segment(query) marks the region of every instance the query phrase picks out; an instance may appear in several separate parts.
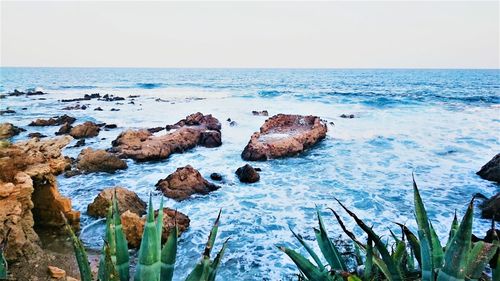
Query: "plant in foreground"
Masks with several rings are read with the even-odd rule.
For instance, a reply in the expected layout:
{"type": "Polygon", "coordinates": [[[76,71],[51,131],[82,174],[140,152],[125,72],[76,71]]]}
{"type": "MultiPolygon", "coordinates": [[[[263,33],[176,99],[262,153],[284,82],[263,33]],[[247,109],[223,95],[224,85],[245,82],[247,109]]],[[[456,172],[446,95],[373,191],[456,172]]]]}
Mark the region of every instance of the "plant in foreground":
{"type": "MultiPolygon", "coordinates": [[[[354,243],[356,264],[364,270],[361,274],[349,270],[347,264],[348,259],[341,255],[328,236],[319,209],[317,213],[320,228],[314,229],[319,248],[328,265],[324,265],[319,257],[298,233],[291,231],[312,258],[315,264],[305,257],[295,251],[285,247],[278,248],[288,255],[300,270],[300,279],[313,281],[347,280],[351,281],[364,280],[368,281],[383,279],[395,281],[403,280],[444,281],[477,280],[484,277],[483,272],[488,263],[499,249],[500,243],[497,235],[491,244],[483,241],[471,242],[473,218],[473,198],[468,205],[467,210],[460,224],[455,215],[446,245],[442,246],[431,222],[428,217],[417,186],[413,179],[415,214],[418,230],[417,235],[411,232],[405,225],[397,223],[402,231],[402,237],[398,237],[391,231],[394,242],[389,248],[389,242],[383,243],[382,238],[352,212],[336,199],[339,204],[368,236],[367,243],[363,243],[350,231],[346,228],[338,213],[330,209],[344,232],[354,243]],[[418,267],[413,261],[418,261],[418,267]],[[363,258],[361,252],[365,253],[363,258]]],[[[493,268],[493,280],[500,280],[500,255],[497,255],[493,268]]]]}
{"type": "MultiPolygon", "coordinates": [[[[138,259],[134,276],[134,281],[169,281],[173,279],[174,267],[176,258],[178,230],[177,225],[170,231],[166,242],[162,248],[161,241],[163,226],[163,199],[162,197],[156,223],[150,195],[147,217],[138,254],[138,259]]],[[[128,281],[130,277],[129,255],[126,237],[123,232],[115,195],[107,214],[105,239],[100,259],[98,273],[98,281],[128,281]]],[[[215,281],[216,274],[225,250],[228,240],[225,241],[221,249],[214,259],[210,260],[210,254],[216,239],[221,211],[218,216],[210,232],[206,246],[200,261],[188,276],[186,281],[215,281]]],[[[92,275],[86,252],[81,241],[76,236],[70,226],[66,224],[66,229],[70,234],[79,268],[82,281],[92,281],[92,275]]]]}

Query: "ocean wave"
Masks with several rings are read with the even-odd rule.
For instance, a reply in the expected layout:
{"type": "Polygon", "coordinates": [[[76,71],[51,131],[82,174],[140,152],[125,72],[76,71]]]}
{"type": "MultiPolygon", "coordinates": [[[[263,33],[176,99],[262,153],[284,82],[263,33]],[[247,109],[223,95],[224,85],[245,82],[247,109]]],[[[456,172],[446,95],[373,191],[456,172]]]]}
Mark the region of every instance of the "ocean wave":
{"type": "Polygon", "coordinates": [[[146,89],[152,89],[164,87],[166,85],[163,83],[136,83],[135,86],[139,88],[146,89]]]}
{"type": "Polygon", "coordinates": [[[280,96],[284,94],[291,93],[291,91],[287,91],[269,90],[262,90],[258,92],[258,95],[261,97],[269,98],[276,97],[280,96]]]}
{"type": "Polygon", "coordinates": [[[63,85],[58,87],[61,89],[93,89],[97,88],[96,86],[88,85],[63,85]]]}

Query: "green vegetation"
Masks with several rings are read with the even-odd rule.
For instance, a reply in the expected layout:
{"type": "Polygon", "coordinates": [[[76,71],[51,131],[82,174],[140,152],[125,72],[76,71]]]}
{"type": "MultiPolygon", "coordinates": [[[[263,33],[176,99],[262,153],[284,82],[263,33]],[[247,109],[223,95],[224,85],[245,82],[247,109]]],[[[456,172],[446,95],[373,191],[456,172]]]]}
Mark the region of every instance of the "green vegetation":
{"type": "MultiPolygon", "coordinates": [[[[473,216],[473,197],[462,220],[459,224],[456,215],[450,229],[448,241],[444,248],[441,244],[432,224],[429,220],[417,186],[413,179],[415,215],[418,228],[417,236],[405,226],[399,223],[403,235],[400,239],[391,231],[394,243],[390,245],[386,242],[367,225],[340,202],[336,200],[348,214],[367,235],[367,243],[362,243],[352,232],[347,229],[337,212],[331,210],[344,232],[354,242],[354,262],[357,268],[363,268],[362,272],[351,270],[347,266],[349,259],[342,255],[328,236],[319,209],[317,213],[320,228],[314,229],[319,248],[328,265],[324,265],[321,259],[304,240],[300,235],[292,232],[314,261],[314,264],[307,258],[295,251],[285,247],[278,248],[288,255],[299,269],[299,280],[323,281],[342,280],[354,281],[361,280],[378,280],[382,279],[394,281],[404,280],[443,281],[478,280],[483,277],[483,271],[500,246],[500,242],[497,236],[492,244],[481,241],[471,243],[473,216]],[[414,263],[416,259],[419,266],[414,263]]],[[[493,280],[500,280],[500,255],[497,254],[496,267],[493,271],[493,280]]]]}
{"type": "MultiPolygon", "coordinates": [[[[135,268],[134,281],[171,281],[173,276],[176,256],[178,231],[177,226],[172,229],[164,246],[161,245],[161,238],[163,227],[163,199],[162,199],[156,222],[155,222],[153,205],[150,196],[146,222],[138,255],[138,260],[135,268]]],[[[98,274],[98,279],[102,281],[128,281],[130,277],[129,255],[126,237],[123,232],[115,195],[107,215],[105,239],[100,259],[98,274]]],[[[188,276],[186,281],[214,281],[227,244],[227,239],[215,259],[211,260],[210,255],[217,235],[220,216],[220,211],[210,233],[204,252],[200,261],[188,276]]],[[[82,281],[92,281],[92,276],[86,252],[81,242],[75,235],[70,226],[65,225],[71,236],[82,281]]]]}
{"type": "MultiPolygon", "coordinates": [[[[0,246],[0,280],[7,279],[7,274],[8,266],[5,258],[3,253],[6,243],[7,238],[4,239],[6,240],[2,242],[0,246]]],[[[7,236],[5,237],[8,237],[8,233],[7,236]]]]}

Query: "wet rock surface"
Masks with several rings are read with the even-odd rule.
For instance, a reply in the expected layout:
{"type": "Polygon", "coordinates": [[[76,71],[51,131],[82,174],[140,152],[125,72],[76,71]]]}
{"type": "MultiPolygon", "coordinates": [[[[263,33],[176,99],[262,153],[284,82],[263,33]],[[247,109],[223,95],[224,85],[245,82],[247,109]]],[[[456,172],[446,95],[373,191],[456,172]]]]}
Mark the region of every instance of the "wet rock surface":
{"type": "Polygon", "coordinates": [[[198,171],[189,165],[185,166],[186,167],[177,168],[175,172],[171,174],[164,179],[158,181],[156,185],[157,190],[161,191],[165,196],[179,201],[184,200],[195,194],[207,194],[212,191],[216,190],[220,187],[205,180],[198,171]]]}
{"type": "Polygon", "coordinates": [[[0,139],[7,139],[19,134],[24,131],[26,131],[25,129],[18,127],[10,123],[0,123],[0,139]]]}
{"type": "Polygon", "coordinates": [[[260,180],[260,176],[256,169],[255,169],[251,166],[248,164],[245,165],[239,168],[235,172],[241,182],[248,183],[254,183],[260,180]]]}
{"type": "Polygon", "coordinates": [[[81,171],[86,173],[97,172],[102,172],[113,173],[118,170],[127,169],[127,163],[123,160],[119,158],[115,155],[104,150],[95,150],[91,148],[87,148],[82,150],[77,159],[77,168],[81,171]]]}
{"type": "Polygon", "coordinates": [[[482,178],[487,180],[494,181],[500,183],[500,153],[498,153],[475,174],[479,175],[482,178]]]}
{"type": "Polygon", "coordinates": [[[327,127],[325,123],[321,121],[320,117],[312,116],[278,114],[266,120],[264,124],[260,127],[260,132],[256,132],[252,135],[250,140],[241,155],[244,160],[255,161],[264,161],[270,159],[297,155],[326,137],[327,127]]]}
{"type": "Polygon", "coordinates": [[[106,217],[108,209],[111,205],[112,199],[116,191],[116,195],[118,206],[118,210],[120,215],[125,212],[129,211],[139,216],[141,216],[146,213],[146,209],[147,205],[144,201],[139,198],[136,193],[132,191],[122,187],[115,187],[111,188],[107,188],[101,191],[95,199],[88,205],[87,210],[88,215],[94,217],[106,217]]]}
{"type": "Polygon", "coordinates": [[[217,173],[212,173],[211,175],[210,173],[210,178],[215,181],[222,181],[223,178],[221,174],[217,173]]]}
{"type": "Polygon", "coordinates": [[[97,124],[96,124],[92,122],[88,121],[84,123],[76,126],[72,128],[71,129],[69,133],[72,137],[77,138],[89,138],[97,136],[99,134],[100,128],[97,124]]]}
{"type": "Polygon", "coordinates": [[[497,194],[486,200],[479,205],[479,207],[481,210],[481,217],[487,219],[495,219],[496,221],[500,221],[500,193],[497,193],[497,194]]]}
{"type": "Polygon", "coordinates": [[[69,116],[65,114],[65,115],[53,117],[49,119],[38,119],[30,123],[29,126],[51,126],[62,125],[66,123],[70,124],[69,125],[73,124],[76,120],[76,118],[69,116]]]}

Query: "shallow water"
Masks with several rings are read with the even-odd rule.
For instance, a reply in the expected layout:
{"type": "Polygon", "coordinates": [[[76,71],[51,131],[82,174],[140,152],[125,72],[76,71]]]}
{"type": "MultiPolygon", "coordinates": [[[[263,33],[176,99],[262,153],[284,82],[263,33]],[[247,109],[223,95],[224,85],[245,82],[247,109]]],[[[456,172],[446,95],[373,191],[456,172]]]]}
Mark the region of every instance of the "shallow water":
{"type": "MultiPolygon", "coordinates": [[[[29,130],[14,139],[25,139],[28,133],[36,131],[52,136],[58,127],[33,128],[25,125],[37,118],[45,118],[66,113],[77,117],[80,123],[88,120],[118,124],[118,129],[102,131],[98,137],[87,140],[88,147],[109,148],[113,139],[125,128],[154,127],[173,123],[196,111],[212,114],[222,122],[223,146],[216,148],[196,148],[183,154],[174,154],[169,159],[152,163],[138,163],[128,160],[129,168],[112,175],[98,173],[67,178],[58,177],[61,192],[72,199],[74,207],[82,212],[82,238],[88,247],[99,249],[104,224],[86,216],[86,207],[102,188],[118,185],[132,189],[145,200],[158,180],[164,178],[178,167],[189,164],[196,168],[207,178],[214,171],[226,177],[222,188],[206,196],[197,196],[182,202],[167,200],[167,206],[177,209],[191,217],[191,227],[180,239],[176,278],[181,281],[198,260],[210,228],[220,207],[223,211],[217,250],[224,238],[231,237],[218,280],[289,280],[297,270],[287,258],[273,246],[279,242],[297,249],[298,245],[288,229],[288,225],[310,240],[314,239],[312,227],[316,226],[315,204],[322,209],[332,238],[340,235],[341,231],[326,207],[340,210],[333,198],[339,199],[378,231],[387,234],[394,221],[406,223],[414,229],[412,208],[411,173],[414,172],[431,219],[440,237],[445,240],[455,210],[462,216],[468,201],[474,193],[479,192],[489,196],[500,190],[497,184],[480,179],[475,172],[500,150],[500,70],[311,70],[171,69],[41,68],[2,68],[0,91],[5,93],[17,89],[41,88],[50,95],[0,99],[0,109],[12,108],[17,114],[0,116],[0,122],[10,122],[29,130]],[[260,183],[240,184],[233,172],[245,163],[239,156],[253,132],[258,130],[266,118],[252,115],[251,110],[268,110],[270,115],[285,113],[317,115],[331,122],[327,138],[300,156],[251,164],[262,169],[260,183]],[[74,98],[95,92],[122,96],[139,95],[134,104],[128,104],[130,98],[120,102],[84,101],[89,110],[62,111],[63,107],[76,104],[57,102],[63,98],[74,98]],[[353,119],[339,118],[342,113],[356,115],[353,119]],[[228,117],[237,122],[237,126],[229,126],[228,117]],[[99,105],[104,111],[94,111],[99,105]]],[[[488,229],[489,221],[480,219],[476,210],[474,233],[481,235],[488,229]]],[[[81,148],[66,148],[64,154],[76,157],[81,148]]],[[[354,223],[341,211],[349,227],[353,229],[354,223]]]]}

